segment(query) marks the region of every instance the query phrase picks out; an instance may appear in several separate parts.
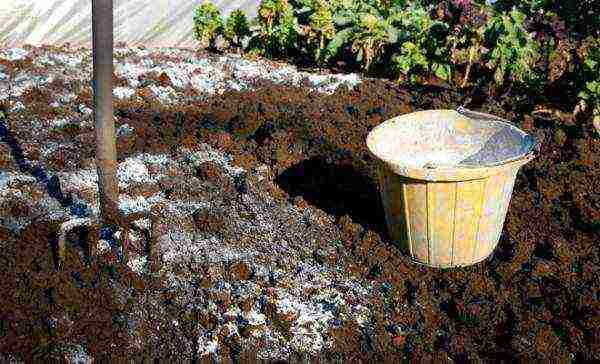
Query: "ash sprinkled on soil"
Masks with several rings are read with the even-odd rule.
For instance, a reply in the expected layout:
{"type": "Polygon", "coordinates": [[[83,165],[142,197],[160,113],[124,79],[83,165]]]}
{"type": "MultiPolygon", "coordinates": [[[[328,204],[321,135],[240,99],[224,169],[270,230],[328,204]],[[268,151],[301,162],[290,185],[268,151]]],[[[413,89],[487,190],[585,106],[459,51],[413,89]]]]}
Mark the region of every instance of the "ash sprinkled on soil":
{"type": "Polygon", "coordinates": [[[0,53],[2,95],[1,108],[10,118],[1,120],[0,167],[0,241],[6,303],[0,311],[0,354],[25,361],[55,358],[92,357],[97,360],[120,357],[181,361],[204,358],[218,361],[262,359],[296,361],[319,358],[324,361],[449,360],[523,360],[596,361],[600,350],[598,250],[600,223],[600,175],[600,143],[589,117],[534,128],[529,114],[512,112],[510,100],[489,101],[484,110],[516,121],[543,142],[542,154],[519,173],[500,243],[493,256],[477,266],[454,270],[436,270],[410,264],[388,239],[374,168],[364,142],[369,130],[388,118],[419,109],[455,108],[469,98],[440,88],[412,91],[381,80],[306,74],[286,65],[180,50],[119,49],[116,54],[115,85],[121,88],[114,100],[116,127],[128,130],[117,137],[122,210],[129,212],[159,211],[155,232],[162,266],[152,270],[143,244],[151,222],[141,217],[130,234],[127,266],[117,264],[116,252],[98,231],[77,230],[68,236],[68,254],[63,271],[55,271],[51,252],[59,225],[81,209],[97,215],[93,124],[91,120],[91,55],[88,50],[25,47],[0,53]],[[84,244],[98,245],[98,253],[87,267],[84,244]],[[41,171],[59,178],[50,182],[41,178],[41,171]],[[83,72],[66,72],[71,66],[83,72]],[[12,108],[19,101],[25,108],[12,108]]]}

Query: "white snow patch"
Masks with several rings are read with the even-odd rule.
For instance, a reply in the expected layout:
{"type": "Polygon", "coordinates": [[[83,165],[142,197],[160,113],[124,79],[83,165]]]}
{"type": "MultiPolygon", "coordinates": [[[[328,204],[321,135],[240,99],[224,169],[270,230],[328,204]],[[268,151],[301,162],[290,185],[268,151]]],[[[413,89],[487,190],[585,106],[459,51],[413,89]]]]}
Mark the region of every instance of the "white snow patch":
{"type": "Polygon", "coordinates": [[[167,206],[167,212],[181,216],[190,215],[196,210],[200,208],[208,208],[210,205],[204,202],[184,201],[172,201],[167,206]]]}
{"type": "Polygon", "coordinates": [[[70,218],[63,208],[57,200],[48,196],[38,200],[35,210],[41,213],[48,219],[54,221],[66,219],[70,218]]]}
{"type": "Polygon", "coordinates": [[[68,94],[61,95],[58,99],[59,102],[63,104],[67,104],[77,97],[78,96],[73,93],[66,93],[68,94]]]}
{"type": "Polygon", "coordinates": [[[359,326],[363,327],[367,324],[370,319],[370,311],[368,307],[361,305],[356,305],[353,310],[353,315],[354,313],[355,320],[359,326]]]}
{"type": "Polygon", "coordinates": [[[118,98],[120,99],[124,99],[129,98],[135,94],[135,90],[133,88],[123,87],[115,87],[113,90],[113,95],[118,98]]]}
{"type": "Polygon", "coordinates": [[[145,229],[149,230],[151,227],[151,223],[150,219],[144,218],[145,219],[140,219],[133,222],[134,225],[141,229],[145,229]]]}
{"type": "Polygon", "coordinates": [[[154,182],[150,176],[148,170],[146,166],[142,161],[137,158],[127,158],[125,161],[121,162],[117,168],[117,177],[119,181],[120,186],[126,187],[126,184],[133,182],[143,183],[146,182],[154,182]]]}
{"type": "Polygon", "coordinates": [[[149,211],[154,204],[164,201],[164,196],[162,192],[154,195],[148,198],[141,196],[130,197],[129,195],[121,194],[119,198],[119,208],[123,213],[127,215],[133,213],[149,211]]]}
{"type": "Polygon", "coordinates": [[[266,316],[263,314],[258,312],[253,309],[243,315],[246,320],[248,321],[249,325],[256,326],[262,325],[266,324],[266,316]]]}
{"type": "Polygon", "coordinates": [[[0,192],[8,188],[9,184],[16,182],[36,183],[36,179],[31,176],[19,173],[11,172],[5,172],[0,170],[0,192]]]}
{"type": "Polygon", "coordinates": [[[53,54],[53,58],[60,63],[69,67],[73,68],[81,66],[81,65],[83,61],[83,56],[81,55],[65,54],[60,53],[56,54],[53,54]]]}
{"type": "Polygon", "coordinates": [[[57,128],[61,128],[66,126],[67,125],[72,124],[72,121],[68,118],[59,118],[50,120],[49,119],[49,123],[52,127],[57,128]]]}
{"type": "Polygon", "coordinates": [[[0,189],[0,198],[23,198],[25,197],[22,191],[18,189],[12,188],[3,188],[5,189],[0,189]]]}
{"type": "Polygon", "coordinates": [[[143,60],[142,58],[141,64],[146,68],[150,69],[154,67],[155,65],[154,61],[150,58],[144,58],[143,60]]]}
{"type": "Polygon", "coordinates": [[[29,51],[26,50],[22,48],[10,48],[4,50],[0,52],[0,58],[10,61],[16,61],[25,59],[29,54],[29,51]]]}
{"type": "Polygon", "coordinates": [[[93,110],[85,105],[86,104],[80,104],[78,107],[79,112],[80,112],[86,115],[91,115],[93,112],[93,110]]]}
{"type": "Polygon", "coordinates": [[[139,86],[140,82],[137,78],[148,70],[132,63],[115,63],[115,75],[126,78],[128,82],[131,87],[136,88],[139,86]]]}
{"type": "MultiPolygon", "coordinates": [[[[234,80],[229,80],[225,83],[226,85],[226,89],[228,89],[237,91],[241,91],[250,88],[247,84],[242,81],[234,80]]],[[[222,89],[222,91],[225,91],[225,89],[222,89]]],[[[222,94],[224,92],[219,92],[222,94]]]]}
{"type": "Polygon", "coordinates": [[[238,327],[237,326],[234,322],[230,321],[225,324],[225,326],[228,330],[228,335],[226,336],[240,336],[238,327]]]}
{"type": "Polygon", "coordinates": [[[157,97],[161,102],[166,103],[170,103],[174,102],[177,98],[177,94],[173,88],[169,86],[169,87],[158,86],[153,84],[152,83],[149,87],[151,90],[157,97]]]}
{"type": "Polygon", "coordinates": [[[235,78],[242,78],[251,79],[258,78],[262,75],[263,71],[260,64],[246,60],[241,59],[234,62],[234,68],[235,66],[234,74],[235,78]]]}
{"type": "Polygon", "coordinates": [[[170,68],[166,69],[165,71],[171,82],[175,87],[180,88],[185,88],[190,82],[190,78],[191,70],[183,65],[173,64],[170,68]]]}
{"type": "Polygon", "coordinates": [[[126,123],[118,127],[118,128],[116,131],[116,136],[119,137],[133,134],[135,131],[135,129],[128,124],[126,123]]]}
{"type": "Polygon", "coordinates": [[[211,61],[209,59],[205,58],[201,58],[199,59],[192,59],[192,61],[191,63],[201,67],[204,68],[209,67],[213,67],[211,66],[210,65],[211,61]]]}
{"type": "Polygon", "coordinates": [[[137,156],[137,158],[138,158],[146,163],[151,164],[156,164],[162,166],[160,167],[165,167],[169,164],[171,160],[168,154],[155,154],[143,153],[137,156]]]}
{"type": "Polygon", "coordinates": [[[137,57],[144,58],[148,57],[151,53],[149,50],[145,49],[136,48],[135,47],[134,52],[137,57]]]}
{"type": "MultiPolygon", "coordinates": [[[[192,243],[192,237],[186,233],[178,231],[167,231],[167,233],[159,238],[159,240],[164,248],[163,256],[163,260],[168,263],[173,263],[181,259],[197,256],[201,256],[203,252],[202,246],[192,243]]],[[[218,240],[215,238],[211,238],[214,242],[214,244],[218,244],[218,240]]]]}
{"type": "Polygon", "coordinates": [[[104,253],[110,251],[111,247],[109,242],[108,241],[103,239],[99,239],[97,245],[97,249],[99,253],[104,253]]]}
{"type": "Polygon", "coordinates": [[[91,189],[97,191],[97,186],[98,178],[96,169],[82,169],[77,171],[69,172],[58,172],[59,178],[66,186],[71,185],[79,189],[91,189]]]}
{"type": "Polygon", "coordinates": [[[12,79],[12,86],[9,90],[8,86],[4,87],[0,87],[0,100],[6,99],[10,96],[15,97],[21,96],[24,92],[31,88],[35,86],[42,86],[54,80],[54,76],[50,74],[51,75],[36,76],[32,75],[22,72],[12,79]]]}
{"type": "Polygon", "coordinates": [[[146,257],[141,256],[133,259],[128,260],[128,266],[134,271],[141,274],[145,271],[147,261],[146,257]]]}
{"type": "Polygon", "coordinates": [[[79,345],[74,345],[70,350],[65,356],[68,363],[73,364],[91,364],[94,362],[94,358],[89,355],[85,350],[83,346],[79,345]]]}
{"type": "Polygon", "coordinates": [[[17,101],[12,107],[10,110],[12,112],[17,112],[26,109],[25,105],[20,101],[17,101]]]}
{"type": "MultiPolygon", "coordinates": [[[[228,174],[233,175],[238,175],[243,173],[246,171],[240,167],[236,167],[231,165],[231,158],[229,155],[223,154],[217,150],[214,149],[209,145],[205,143],[201,143],[199,146],[200,150],[190,153],[189,152],[185,155],[185,159],[189,162],[196,166],[202,163],[206,162],[211,161],[223,167],[228,174]]],[[[186,151],[184,148],[184,154],[186,151]]]]}
{"type": "Polygon", "coordinates": [[[200,92],[204,92],[210,94],[216,94],[217,85],[220,80],[219,78],[204,74],[197,74],[191,77],[191,81],[192,87],[200,92]]]}
{"type": "Polygon", "coordinates": [[[346,75],[344,74],[339,74],[319,75],[309,74],[308,78],[311,83],[316,87],[316,91],[327,94],[331,94],[335,92],[341,85],[345,85],[352,88],[361,83],[360,77],[356,73],[346,75]]]}
{"type": "Polygon", "coordinates": [[[198,354],[202,357],[208,355],[216,355],[219,346],[218,337],[211,338],[211,339],[207,338],[202,335],[200,335],[198,339],[198,354]]]}
{"type": "Polygon", "coordinates": [[[42,54],[44,55],[39,56],[34,59],[34,64],[37,66],[53,66],[56,64],[55,61],[50,58],[47,54],[42,54]]]}
{"type": "Polygon", "coordinates": [[[271,72],[271,77],[275,83],[290,83],[293,85],[299,86],[299,85],[303,78],[301,74],[295,69],[291,67],[285,66],[287,67],[282,67],[271,72]]]}
{"type": "Polygon", "coordinates": [[[283,314],[292,314],[295,319],[290,331],[293,335],[290,344],[297,350],[302,351],[307,350],[313,353],[318,353],[326,346],[331,344],[324,341],[323,334],[329,327],[329,321],[334,318],[333,314],[329,311],[323,310],[322,306],[293,296],[284,294],[276,303],[278,311],[283,314]]]}

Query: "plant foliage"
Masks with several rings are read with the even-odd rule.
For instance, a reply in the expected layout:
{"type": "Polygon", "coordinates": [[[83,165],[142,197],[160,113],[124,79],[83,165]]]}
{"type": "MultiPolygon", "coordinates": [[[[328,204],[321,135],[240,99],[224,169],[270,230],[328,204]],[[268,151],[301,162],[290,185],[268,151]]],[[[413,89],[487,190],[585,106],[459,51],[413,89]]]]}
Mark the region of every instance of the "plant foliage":
{"type": "Polygon", "coordinates": [[[193,20],[194,25],[193,30],[194,38],[207,45],[214,50],[217,37],[223,33],[223,21],[219,9],[213,4],[209,2],[205,2],[195,10],[193,20]]]}
{"type": "Polygon", "coordinates": [[[390,14],[390,9],[384,6],[378,8],[367,2],[356,3],[342,4],[339,10],[336,14],[334,20],[339,30],[328,45],[328,52],[330,58],[338,55],[343,48],[349,46],[351,51],[355,56],[356,61],[363,65],[364,70],[369,70],[374,60],[381,54],[384,47],[398,42],[398,29],[394,26],[394,22],[398,19],[396,13],[390,14]]]}
{"type": "Polygon", "coordinates": [[[507,13],[501,13],[494,15],[485,31],[486,41],[493,47],[487,58],[487,66],[494,70],[494,78],[497,84],[501,85],[508,79],[515,82],[525,83],[531,80],[534,74],[533,68],[539,56],[539,46],[533,38],[532,34],[528,32],[525,27],[525,15],[519,11],[515,9],[507,13]]]}
{"type": "Polygon", "coordinates": [[[598,105],[598,43],[592,41],[600,36],[597,16],[593,20],[587,15],[595,9],[594,1],[568,2],[552,0],[329,0],[261,0],[257,16],[251,23],[240,10],[232,12],[224,26],[217,8],[207,2],[196,10],[194,17],[194,36],[213,48],[216,37],[223,35],[230,45],[241,48],[243,40],[250,40],[242,47],[246,51],[270,57],[285,57],[304,61],[309,60],[326,65],[341,61],[346,67],[398,78],[399,82],[428,82],[436,79],[458,87],[468,87],[471,82],[488,83],[498,89],[514,86],[535,95],[543,95],[545,89],[551,85],[563,85],[566,78],[573,79],[574,73],[585,72],[584,76],[576,76],[581,98],[592,104],[598,105]],[[585,55],[577,57],[574,51],[584,45],[585,55]],[[590,20],[590,28],[581,27],[580,19],[590,20]],[[577,13],[577,6],[587,13],[577,13]]]}
{"type": "Polygon", "coordinates": [[[392,60],[401,77],[412,82],[416,82],[416,75],[421,73],[433,73],[439,78],[449,82],[453,74],[449,59],[449,50],[446,44],[446,37],[449,27],[446,23],[432,19],[428,16],[428,12],[423,7],[415,5],[402,10],[396,15],[399,38],[399,50],[394,56],[392,60]]]}
{"type": "Polygon", "coordinates": [[[243,40],[247,37],[251,35],[249,23],[247,18],[244,12],[236,8],[228,17],[225,25],[224,34],[227,40],[233,45],[237,47],[241,47],[243,40]]]}
{"type": "Polygon", "coordinates": [[[590,38],[586,40],[585,44],[582,48],[581,56],[583,60],[583,74],[582,72],[584,86],[583,91],[582,89],[578,96],[592,106],[595,117],[600,117],[600,41],[594,38],[590,38]]]}
{"type": "Polygon", "coordinates": [[[269,56],[273,56],[290,55],[294,49],[298,47],[299,33],[300,28],[292,6],[285,0],[264,0],[259,4],[257,19],[257,26],[253,35],[250,47],[252,51],[269,56]]]}

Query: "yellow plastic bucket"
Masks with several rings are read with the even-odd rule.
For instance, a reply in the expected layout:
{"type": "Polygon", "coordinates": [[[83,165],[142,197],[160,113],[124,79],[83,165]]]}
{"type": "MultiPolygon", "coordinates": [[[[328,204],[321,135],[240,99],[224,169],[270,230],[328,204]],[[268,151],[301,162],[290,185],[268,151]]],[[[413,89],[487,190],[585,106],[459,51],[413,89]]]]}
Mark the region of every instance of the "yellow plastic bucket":
{"type": "Polygon", "coordinates": [[[493,251],[498,242],[511,197],[513,187],[519,168],[535,157],[536,143],[532,137],[509,123],[492,115],[473,112],[460,108],[456,110],[433,110],[416,112],[400,116],[387,121],[374,128],[367,137],[367,147],[377,161],[379,169],[381,196],[391,237],[415,262],[434,267],[444,268],[471,265],[486,259],[493,251]]]}

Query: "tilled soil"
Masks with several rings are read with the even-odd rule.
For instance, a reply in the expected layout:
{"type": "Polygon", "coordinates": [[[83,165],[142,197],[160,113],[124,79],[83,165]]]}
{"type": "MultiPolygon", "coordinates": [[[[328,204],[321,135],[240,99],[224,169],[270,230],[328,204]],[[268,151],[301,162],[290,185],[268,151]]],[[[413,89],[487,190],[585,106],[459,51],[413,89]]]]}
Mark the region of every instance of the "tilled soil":
{"type": "MultiPolygon", "coordinates": [[[[315,93],[310,87],[258,82],[253,90],[229,91],[205,99],[165,106],[148,97],[114,101],[118,127],[127,124],[133,131],[118,138],[119,162],[140,153],[176,155],[180,148],[218,151],[231,156],[230,164],[246,171],[244,176],[217,163],[171,164],[170,177],[139,189],[144,195],[164,194],[170,199],[207,202],[212,208],[197,209],[184,220],[162,224],[193,232],[195,237],[159,241],[162,250],[172,255],[187,241],[205,241],[203,253],[221,255],[248,249],[256,255],[226,260],[210,255],[191,263],[174,263],[180,275],[197,277],[194,294],[171,288],[168,274],[159,279],[135,274],[105,254],[90,269],[74,254],[59,273],[54,273],[48,250],[55,240],[56,222],[33,222],[16,236],[4,228],[2,292],[8,303],[1,313],[0,352],[38,354],[35,349],[51,343],[83,343],[95,359],[108,355],[169,357],[232,360],[280,359],[292,362],[308,358],[332,361],[395,362],[403,359],[424,360],[550,360],[583,362],[600,360],[599,240],[600,233],[600,141],[588,116],[571,117],[564,113],[540,116],[510,97],[486,99],[474,91],[464,95],[438,87],[407,89],[386,81],[365,79],[353,88],[340,87],[332,94],[315,93]],[[454,108],[464,105],[510,119],[542,141],[542,153],[519,172],[498,248],[490,258],[472,267],[442,270],[410,264],[388,238],[373,162],[366,150],[365,139],[371,128],[394,116],[422,109],[454,108]],[[309,271],[337,281],[347,312],[333,311],[303,327],[296,312],[283,310],[273,291],[297,281],[308,303],[317,301],[319,285],[309,271]],[[212,304],[221,315],[236,306],[235,336],[220,316],[205,308],[212,304]],[[132,345],[133,331],[152,338],[152,351],[142,344],[132,345]],[[131,330],[131,320],[117,319],[132,311],[144,313],[131,330]],[[151,326],[177,316],[180,324],[163,329],[151,326]],[[211,340],[196,340],[199,321],[202,333],[217,331],[211,340]],[[128,299],[118,299],[115,286],[130,287],[128,299]],[[296,273],[297,278],[273,275],[277,270],[296,273]],[[309,339],[322,336],[331,344],[309,339]],[[236,223],[237,218],[249,220],[249,224],[236,223]],[[366,315],[354,312],[367,306],[366,315]],[[219,349],[206,349],[218,341],[219,349]],[[309,327],[324,322],[324,328],[309,327]]],[[[57,130],[47,137],[71,147],[45,158],[45,166],[52,171],[72,171],[94,165],[93,131],[90,125],[57,130]]],[[[36,145],[40,132],[16,125],[15,118],[7,126],[30,161],[44,158],[36,145]]],[[[42,119],[44,95],[51,96],[52,89],[34,89],[24,95],[32,112],[42,119]]],[[[2,144],[2,170],[13,171],[20,169],[5,133],[2,144]]],[[[15,215],[36,215],[35,207],[15,201],[3,208],[15,215]]],[[[72,103],[91,107],[91,93],[80,92],[72,103]]],[[[127,192],[136,195],[134,182],[127,192]]]]}

